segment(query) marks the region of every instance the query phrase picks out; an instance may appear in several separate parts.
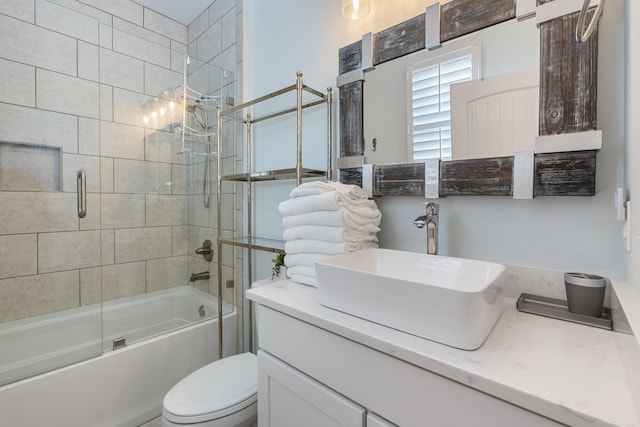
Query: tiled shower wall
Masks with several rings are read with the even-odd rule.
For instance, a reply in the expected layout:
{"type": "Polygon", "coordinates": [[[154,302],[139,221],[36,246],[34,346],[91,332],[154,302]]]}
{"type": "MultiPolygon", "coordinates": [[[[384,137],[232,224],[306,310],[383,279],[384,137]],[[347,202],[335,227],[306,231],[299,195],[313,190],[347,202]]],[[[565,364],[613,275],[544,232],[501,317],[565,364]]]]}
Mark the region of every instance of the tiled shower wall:
{"type": "MultiPolygon", "coordinates": [[[[0,141],[62,147],[61,191],[0,191],[0,322],[6,321],[186,284],[190,273],[189,256],[195,248],[190,240],[191,216],[188,189],[187,159],[179,151],[172,132],[144,127],[141,106],[165,89],[182,84],[183,56],[192,49],[233,70],[236,64],[236,1],[216,0],[206,12],[206,25],[201,17],[188,27],[128,0],[0,0],[0,141]],[[87,217],[79,219],[76,212],[76,170],[87,169],[87,217]],[[223,28],[230,15],[234,26],[224,44],[223,28]]],[[[22,180],[17,171],[14,177],[1,176],[14,182],[22,180]]]]}

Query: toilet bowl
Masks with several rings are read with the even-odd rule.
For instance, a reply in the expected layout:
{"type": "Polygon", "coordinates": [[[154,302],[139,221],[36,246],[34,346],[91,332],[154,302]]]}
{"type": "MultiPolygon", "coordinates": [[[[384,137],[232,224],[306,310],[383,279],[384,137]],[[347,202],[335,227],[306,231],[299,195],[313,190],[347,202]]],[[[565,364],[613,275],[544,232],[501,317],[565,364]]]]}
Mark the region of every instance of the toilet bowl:
{"type": "Polygon", "coordinates": [[[213,362],[191,373],[175,385],[166,395],[163,402],[162,418],[161,427],[193,426],[202,427],[251,427],[256,425],[257,411],[257,357],[251,353],[242,353],[213,362]]]}

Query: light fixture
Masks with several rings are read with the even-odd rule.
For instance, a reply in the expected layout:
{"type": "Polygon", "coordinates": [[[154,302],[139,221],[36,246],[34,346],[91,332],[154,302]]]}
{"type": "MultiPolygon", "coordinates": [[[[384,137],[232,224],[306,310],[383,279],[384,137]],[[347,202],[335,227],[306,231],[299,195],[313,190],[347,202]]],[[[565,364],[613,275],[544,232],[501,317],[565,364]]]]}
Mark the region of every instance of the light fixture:
{"type": "Polygon", "coordinates": [[[342,0],[342,15],[347,18],[354,20],[365,17],[369,14],[370,10],[370,0],[342,0]]]}

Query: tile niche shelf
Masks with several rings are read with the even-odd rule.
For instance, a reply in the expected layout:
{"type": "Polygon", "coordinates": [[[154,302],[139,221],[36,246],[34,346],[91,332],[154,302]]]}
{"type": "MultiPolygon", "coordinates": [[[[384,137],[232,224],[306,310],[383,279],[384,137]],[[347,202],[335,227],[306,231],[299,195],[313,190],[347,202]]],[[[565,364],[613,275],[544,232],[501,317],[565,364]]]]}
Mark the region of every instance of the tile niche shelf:
{"type": "MultiPolygon", "coordinates": [[[[295,185],[300,185],[303,179],[326,177],[331,180],[332,88],[327,88],[326,92],[321,92],[305,85],[302,78],[302,73],[298,72],[295,84],[225,110],[218,106],[217,110],[218,130],[218,141],[222,141],[223,120],[242,123],[246,134],[246,155],[247,163],[245,172],[227,175],[219,175],[222,169],[221,160],[225,158],[223,150],[224,144],[218,144],[218,224],[218,256],[221,263],[221,245],[229,245],[250,249],[248,255],[249,263],[251,259],[251,250],[256,250],[280,253],[284,253],[284,241],[258,237],[254,236],[252,228],[253,212],[253,184],[266,181],[287,180],[295,181],[295,185]],[[296,167],[261,171],[254,171],[252,154],[255,143],[252,128],[253,124],[289,114],[296,116],[296,167]],[[302,164],[302,123],[303,109],[322,105],[326,108],[327,126],[326,154],[327,158],[327,170],[304,168],[302,164]],[[221,186],[224,181],[246,183],[246,213],[245,217],[246,235],[241,237],[223,238],[221,228],[221,215],[222,193],[221,186]],[[256,113],[260,106],[260,113],[256,113]]],[[[251,269],[249,269],[248,279],[251,284],[251,269]]]]}

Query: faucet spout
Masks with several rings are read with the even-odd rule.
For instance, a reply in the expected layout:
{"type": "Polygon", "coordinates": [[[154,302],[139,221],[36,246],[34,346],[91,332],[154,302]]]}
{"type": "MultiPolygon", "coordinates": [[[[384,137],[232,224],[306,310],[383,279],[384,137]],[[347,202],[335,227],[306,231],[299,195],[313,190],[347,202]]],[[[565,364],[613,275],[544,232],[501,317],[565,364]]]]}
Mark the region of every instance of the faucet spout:
{"type": "Polygon", "coordinates": [[[200,280],[207,280],[210,278],[210,274],[209,271],[204,271],[206,272],[196,273],[192,273],[190,278],[189,280],[190,282],[194,282],[200,280]]]}
{"type": "Polygon", "coordinates": [[[438,247],[437,243],[438,239],[438,226],[439,204],[431,202],[426,204],[426,211],[425,215],[417,217],[414,221],[414,223],[417,228],[427,228],[427,254],[437,255],[438,251],[438,247]]]}

